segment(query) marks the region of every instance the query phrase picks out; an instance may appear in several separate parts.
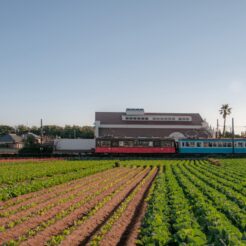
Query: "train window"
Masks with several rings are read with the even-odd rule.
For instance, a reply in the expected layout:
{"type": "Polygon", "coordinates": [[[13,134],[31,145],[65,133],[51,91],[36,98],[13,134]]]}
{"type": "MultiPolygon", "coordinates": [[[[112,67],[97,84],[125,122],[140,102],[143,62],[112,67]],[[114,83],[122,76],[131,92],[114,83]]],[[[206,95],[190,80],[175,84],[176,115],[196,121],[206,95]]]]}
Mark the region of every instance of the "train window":
{"type": "Polygon", "coordinates": [[[185,145],[187,147],[191,146],[190,145],[189,142],[186,142],[185,145]]]}
{"type": "Polygon", "coordinates": [[[189,145],[191,147],[195,147],[195,142],[190,142],[189,145]]]}
{"type": "Polygon", "coordinates": [[[238,142],[238,147],[241,148],[243,147],[243,143],[242,142],[238,142]]]}
{"type": "Polygon", "coordinates": [[[172,147],[172,142],[168,141],[161,141],[161,147],[172,147]]]}
{"type": "Polygon", "coordinates": [[[215,142],[213,142],[213,147],[217,147],[217,143],[215,142]]]}
{"type": "Polygon", "coordinates": [[[208,147],[213,147],[213,143],[211,142],[209,142],[208,145],[208,147]]]}
{"type": "Polygon", "coordinates": [[[150,147],[153,147],[153,141],[150,141],[149,144],[150,147]]]}
{"type": "Polygon", "coordinates": [[[204,147],[209,147],[208,142],[204,142],[204,147]]]}
{"type": "Polygon", "coordinates": [[[111,145],[111,141],[109,140],[100,140],[102,141],[98,141],[98,147],[110,147],[111,145]]]}
{"type": "Polygon", "coordinates": [[[119,147],[119,142],[117,141],[112,141],[112,147],[119,147]]]}
{"type": "Polygon", "coordinates": [[[153,145],[155,146],[153,147],[160,147],[161,146],[160,141],[154,141],[153,145]]]}
{"type": "Polygon", "coordinates": [[[223,143],[222,142],[218,142],[218,147],[223,147],[223,143]]]}
{"type": "Polygon", "coordinates": [[[124,146],[124,142],[123,141],[119,141],[119,146],[122,147],[124,146]]]}
{"type": "Polygon", "coordinates": [[[149,141],[141,140],[139,142],[139,146],[141,146],[148,147],[149,145],[149,141]]]}
{"type": "Polygon", "coordinates": [[[196,147],[201,147],[201,142],[197,142],[196,145],[196,147]]]}
{"type": "Polygon", "coordinates": [[[228,142],[230,143],[227,143],[227,147],[232,147],[232,143],[228,142]]]}
{"type": "Polygon", "coordinates": [[[133,147],[134,146],[134,142],[132,141],[124,141],[124,147],[133,147]]]}

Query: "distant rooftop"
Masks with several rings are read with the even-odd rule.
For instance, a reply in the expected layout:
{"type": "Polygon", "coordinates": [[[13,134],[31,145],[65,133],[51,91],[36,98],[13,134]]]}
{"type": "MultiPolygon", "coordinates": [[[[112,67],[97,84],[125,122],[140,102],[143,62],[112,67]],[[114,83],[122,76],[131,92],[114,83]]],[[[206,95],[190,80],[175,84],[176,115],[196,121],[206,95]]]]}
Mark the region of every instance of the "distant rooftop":
{"type": "Polygon", "coordinates": [[[1,137],[0,138],[0,143],[17,143],[22,142],[22,138],[19,136],[15,134],[7,134],[1,137]]]}

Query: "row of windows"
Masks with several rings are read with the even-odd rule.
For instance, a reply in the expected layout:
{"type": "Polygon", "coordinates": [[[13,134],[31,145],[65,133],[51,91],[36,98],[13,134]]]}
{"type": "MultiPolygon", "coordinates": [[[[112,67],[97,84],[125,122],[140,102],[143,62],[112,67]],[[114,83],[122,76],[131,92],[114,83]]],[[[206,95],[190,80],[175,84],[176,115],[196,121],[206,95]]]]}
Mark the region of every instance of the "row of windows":
{"type": "Polygon", "coordinates": [[[153,117],[153,120],[157,120],[168,121],[190,121],[192,120],[188,117],[177,117],[179,118],[172,117],[164,117],[166,118],[162,117],[153,117]]]}
{"type": "MultiPolygon", "coordinates": [[[[182,142],[181,146],[184,147],[229,147],[227,148],[232,147],[232,142],[196,142],[190,141],[192,142],[182,142]]],[[[234,147],[242,148],[246,147],[246,142],[236,142],[238,143],[234,143],[234,147]]]]}
{"type": "Polygon", "coordinates": [[[155,117],[151,118],[145,117],[129,116],[125,116],[127,117],[124,119],[129,120],[152,120],[157,121],[155,120],[162,121],[190,121],[192,120],[188,117],[181,117],[177,118],[173,117],[155,117]]]}
{"type": "Polygon", "coordinates": [[[126,120],[148,120],[148,117],[126,117],[126,120]]]}
{"type": "Polygon", "coordinates": [[[170,141],[157,141],[139,140],[126,140],[122,141],[114,140],[98,140],[97,143],[97,147],[174,147],[174,143],[170,141]]]}

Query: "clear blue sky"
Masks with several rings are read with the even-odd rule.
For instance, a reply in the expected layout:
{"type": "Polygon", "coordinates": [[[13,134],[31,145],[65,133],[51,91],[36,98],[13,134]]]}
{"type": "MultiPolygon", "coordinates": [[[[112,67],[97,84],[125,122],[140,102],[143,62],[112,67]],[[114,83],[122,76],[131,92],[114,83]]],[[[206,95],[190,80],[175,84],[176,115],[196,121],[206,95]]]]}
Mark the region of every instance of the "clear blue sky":
{"type": "Polygon", "coordinates": [[[94,123],[94,111],[124,111],[126,107],[141,107],[153,112],[198,112],[214,126],[219,115],[218,110],[221,104],[230,103],[237,125],[246,126],[246,98],[246,0],[209,0],[205,1],[199,0],[126,0],[122,1],[110,0],[81,0],[0,0],[0,83],[1,87],[0,100],[0,124],[15,125],[19,124],[38,125],[41,116],[46,124],[76,124],[81,125],[94,123]]]}

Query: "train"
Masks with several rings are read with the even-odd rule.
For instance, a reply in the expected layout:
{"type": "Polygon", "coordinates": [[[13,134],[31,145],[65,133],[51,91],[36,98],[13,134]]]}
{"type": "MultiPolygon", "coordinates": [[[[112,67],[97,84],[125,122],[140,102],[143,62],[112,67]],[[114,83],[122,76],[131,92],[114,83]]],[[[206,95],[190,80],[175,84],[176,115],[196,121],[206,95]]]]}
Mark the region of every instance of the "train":
{"type": "Polygon", "coordinates": [[[168,138],[126,138],[104,137],[93,139],[82,139],[78,140],[76,139],[59,139],[54,145],[54,154],[65,153],[99,155],[165,155],[211,155],[215,154],[217,155],[246,154],[246,139],[181,139],[177,140],[168,138]]]}

